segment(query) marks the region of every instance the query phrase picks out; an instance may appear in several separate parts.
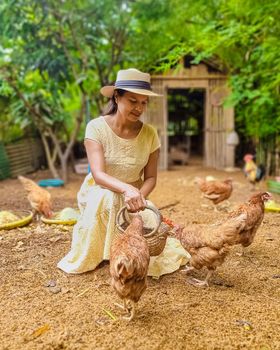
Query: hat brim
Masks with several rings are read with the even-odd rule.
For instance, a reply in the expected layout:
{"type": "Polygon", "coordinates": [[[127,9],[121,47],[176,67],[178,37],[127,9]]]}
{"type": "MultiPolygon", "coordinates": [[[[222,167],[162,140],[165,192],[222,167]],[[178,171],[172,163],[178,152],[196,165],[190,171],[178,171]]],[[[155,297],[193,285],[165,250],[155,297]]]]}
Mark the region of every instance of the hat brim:
{"type": "MultiPolygon", "coordinates": [[[[138,94],[149,96],[159,96],[157,97],[163,96],[155,93],[152,91],[144,89],[140,89],[126,88],[122,87],[121,89],[126,91],[132,92],[138,94]]],[[[113,96],[115,88],[116,89],[120,89],[114,86],[105,86],[100,89],[101,94],[106,97],[110,98],[113,96]]]]}

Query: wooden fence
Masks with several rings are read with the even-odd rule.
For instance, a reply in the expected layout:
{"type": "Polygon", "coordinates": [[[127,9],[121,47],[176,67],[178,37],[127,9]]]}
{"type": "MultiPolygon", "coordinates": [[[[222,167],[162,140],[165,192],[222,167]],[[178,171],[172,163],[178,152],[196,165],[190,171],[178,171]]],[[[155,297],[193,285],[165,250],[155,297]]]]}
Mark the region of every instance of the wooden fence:
{"type": "Polygon", "coordinates": [[[10,177],[10,169],[9,160],[3,143],[0,143],[0,180],[10,177]]]}
{"type": "Polygon", "coordinates": [[[38,169],[43,165],[45,165],[45,159],[44,150],[40,139],[36,138],[27,138],[11,144],[5,145],[6,154],[8,158],[9,164],[10,176],[14,177],[34,171],[38,169]]]}

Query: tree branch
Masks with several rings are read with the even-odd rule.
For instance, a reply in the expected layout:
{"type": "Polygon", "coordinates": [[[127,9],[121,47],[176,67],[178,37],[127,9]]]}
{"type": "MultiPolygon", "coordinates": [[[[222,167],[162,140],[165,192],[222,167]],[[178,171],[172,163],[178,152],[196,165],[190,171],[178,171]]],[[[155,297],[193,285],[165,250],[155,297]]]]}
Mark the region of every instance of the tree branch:
{"type": "Polygon", "coordinates": [[[64,159],[66,159],[67,160],[69,156],[75,141],[77,137],[77,135],[80,129],[80,127],[84,119],[86,104],[86,96],[83,94],[82,93],[81,100],[81,107],[79,112],[78,117],[76,120],[76,124],[71,135],[70,140],[67,145],[66,149],[64,153],[64,159]]]}

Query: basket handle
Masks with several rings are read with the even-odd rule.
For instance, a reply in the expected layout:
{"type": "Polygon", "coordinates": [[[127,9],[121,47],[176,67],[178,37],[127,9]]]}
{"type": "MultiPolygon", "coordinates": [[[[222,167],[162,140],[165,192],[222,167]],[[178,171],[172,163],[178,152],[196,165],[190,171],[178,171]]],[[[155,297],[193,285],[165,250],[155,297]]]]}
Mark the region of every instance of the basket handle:
{"type": "MultiPolygon", "coordinates": [[[[153,236],[157,230],[158,230],[162,220],[162,217],[159,211],[155,208],[151,206],[147,205],[145,209],[148,209],[152,211],[156,214],[157,220],[157,224],[156,226],[151,232],[144,235],[147,238],[153,236]]],[[[120,222],[120,218],[121,216],[127,208],[128,207],[124,206],[119,211],[116,216],[116,225],[119,230],[123,233],[126,231],[121,227],[120,222]]],[[[125,219],[125,217],[123,214],[123,219],[125,219]]]]}

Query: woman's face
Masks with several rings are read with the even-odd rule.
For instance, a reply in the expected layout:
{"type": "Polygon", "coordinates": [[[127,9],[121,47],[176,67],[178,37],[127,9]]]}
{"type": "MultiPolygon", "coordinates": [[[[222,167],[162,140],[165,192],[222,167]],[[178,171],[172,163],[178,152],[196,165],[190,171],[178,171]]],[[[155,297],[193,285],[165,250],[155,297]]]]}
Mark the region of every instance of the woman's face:
{"type": "Polygon", "coordinates": [[[126,118],[132,121],[137,121],[146,108],[148,101],[148,97],[144,95],[136,94],[131,92],[127,92],[122,96],[117,96],[116,99],[118,106],[118,112],[119,112],[126,118]]]}

